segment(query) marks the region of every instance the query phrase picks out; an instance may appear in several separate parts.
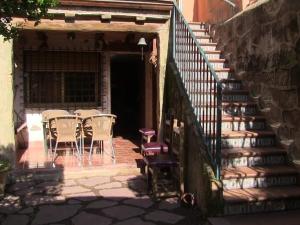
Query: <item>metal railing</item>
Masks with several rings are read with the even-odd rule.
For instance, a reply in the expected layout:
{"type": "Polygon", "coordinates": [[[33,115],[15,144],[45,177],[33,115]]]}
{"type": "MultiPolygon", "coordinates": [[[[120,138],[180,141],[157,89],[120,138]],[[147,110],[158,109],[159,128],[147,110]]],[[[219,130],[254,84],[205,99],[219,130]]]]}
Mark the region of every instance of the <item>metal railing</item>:
{"type": "Polygon", "coordinates": [[[221,109],[222,91],[221,84],[213,68],[200,45],[199,44],[188,23],[187,23],[175,2],[174,1],[174,6],[172,18],[172,57],[177,67],[179,74],[192,108],[197,119],[197,126],[202,134],[207,147],[207,153],[215,170],[216,178],[220,179],[221,153],[221,109]]]}

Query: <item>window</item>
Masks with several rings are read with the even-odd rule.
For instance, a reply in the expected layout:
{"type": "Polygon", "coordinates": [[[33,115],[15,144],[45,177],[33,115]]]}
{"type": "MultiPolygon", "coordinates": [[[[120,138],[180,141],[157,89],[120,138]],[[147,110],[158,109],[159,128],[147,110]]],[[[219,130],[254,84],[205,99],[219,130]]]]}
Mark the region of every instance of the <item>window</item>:
{"type": "Polygon", "coordinates": [[[71,52],[49,51],[24,51],[24,58],[26,90],[26,96],[25,100],[28,107],[43,107],[49,105],[65,105],[70,106],[74,105],[79,106],[101,106],[100,81],[100,55],[96,52],[71,52]]]}

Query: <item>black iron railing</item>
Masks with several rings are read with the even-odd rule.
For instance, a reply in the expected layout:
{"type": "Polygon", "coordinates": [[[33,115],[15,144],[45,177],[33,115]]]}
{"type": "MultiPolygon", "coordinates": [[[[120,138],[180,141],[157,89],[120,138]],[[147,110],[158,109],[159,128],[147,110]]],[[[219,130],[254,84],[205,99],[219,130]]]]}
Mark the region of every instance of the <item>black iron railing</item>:
{"type": "Polygon", "coordinates": [[[172,43],[172,56],[177,68],[183,85],[197,119],[197,126],[203,137],[207,147],[207,152],[212,164],[214,167],[217,179],[220,178],[221,152],[221,102],[222,98],[221,93],[221,84],[213,68],[199,44],[189,25],[187,23],[175,2],[174,3],[172,26],[172,34],[173,38],[172,43]]]}

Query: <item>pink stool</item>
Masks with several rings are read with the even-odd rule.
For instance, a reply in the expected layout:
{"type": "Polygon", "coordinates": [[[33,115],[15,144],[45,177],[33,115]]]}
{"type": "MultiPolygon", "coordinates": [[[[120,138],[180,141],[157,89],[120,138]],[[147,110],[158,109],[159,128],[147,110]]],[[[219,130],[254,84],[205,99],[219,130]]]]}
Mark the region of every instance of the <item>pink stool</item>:
{"type": "Polygon", "coordinates": [[[154,137],[156,135],[155,130],[147,128],[143,128],[139,129],[139,131],[140,132],[142,136],[141,140],[141,144],[145,143],[144,142],[148,143],[151,142],[152,137],[154,137]]]}
{"type": "Polygon", "coordinates": [[[145,156],[150,155],[156,155],[162,153],[167,153],[168,151],[168,147],[165,143],[155,142],[150,142],[148,143],[143,143],[141,146],[141,154],[145,156]]]}

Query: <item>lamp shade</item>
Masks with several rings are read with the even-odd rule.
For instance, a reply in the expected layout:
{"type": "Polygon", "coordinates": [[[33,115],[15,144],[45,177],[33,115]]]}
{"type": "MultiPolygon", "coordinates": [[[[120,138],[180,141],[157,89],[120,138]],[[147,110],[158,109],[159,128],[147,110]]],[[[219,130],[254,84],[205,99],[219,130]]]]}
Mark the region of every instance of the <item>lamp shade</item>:
{"type": "Polygon", "coordinates": [[[140,46],[147,46],[147,44],[144,37],[141,37],[139,40],[137,45],[140,46]]]}

